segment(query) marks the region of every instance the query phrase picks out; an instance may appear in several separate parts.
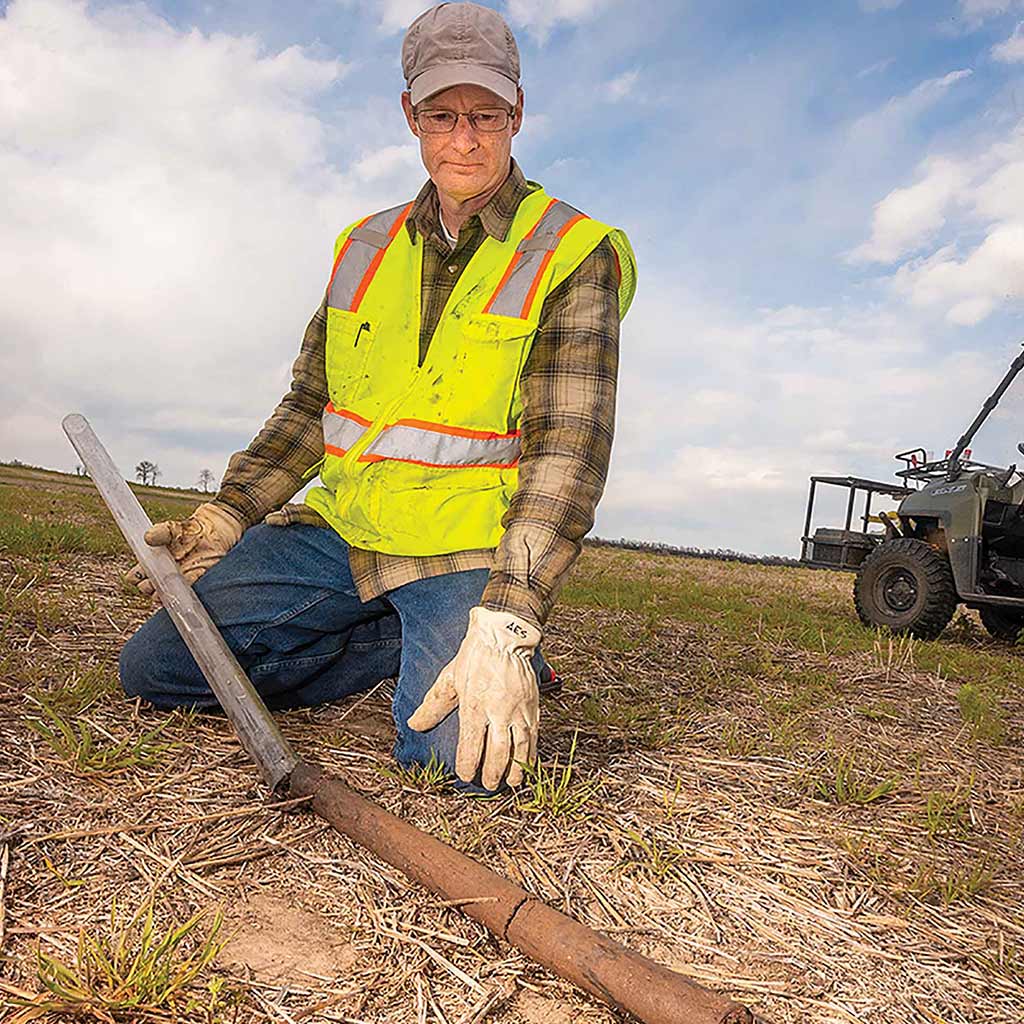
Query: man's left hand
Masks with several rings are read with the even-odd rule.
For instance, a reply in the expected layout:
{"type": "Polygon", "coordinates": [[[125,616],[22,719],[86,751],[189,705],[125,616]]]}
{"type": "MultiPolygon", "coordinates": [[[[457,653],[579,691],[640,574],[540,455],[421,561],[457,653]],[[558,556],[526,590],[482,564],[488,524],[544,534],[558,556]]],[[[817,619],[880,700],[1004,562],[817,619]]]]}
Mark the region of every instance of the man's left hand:
{"type": "Polygon", "coordinates": [[[530,659],[540,641],[542,632],[535,626],[510,613],[476,607],[471,610],[469,627],[456,657],[446,665],[408,722],[409,727],[422,733],[438,725],[456,706],[459,710],[459,737],[456,755],[456,775],[465,782],[473,781],[483,758],[482,785],[495,791],[506,773],[509,786],[519,785],[523,776],[522,764],[535,760],[538,734],[539,702],[537,678],[530,659]]]}

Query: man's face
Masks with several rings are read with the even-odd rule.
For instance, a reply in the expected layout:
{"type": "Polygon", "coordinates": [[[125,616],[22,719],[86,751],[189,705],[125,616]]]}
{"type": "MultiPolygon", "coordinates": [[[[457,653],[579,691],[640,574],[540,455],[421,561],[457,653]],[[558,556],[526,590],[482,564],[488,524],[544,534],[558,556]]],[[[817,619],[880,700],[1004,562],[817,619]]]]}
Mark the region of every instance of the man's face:
{"type": "MultiPolygon", "coordinates": [[[[509,172],[512,137],[517,134],[522,122],[523,98],[520,89],[514,113],[507,127],[501,132],[484,132],[474,129],[467,118],[461,116],[452,132],[444,134],[426,134],[417,127],[408,93],[402,93],[402,103],[410,129],[420,139],[421,157],[430,177],[438,189],[460,203],[491,190],[502,183],[509,172]]],[[[465,84],[455,86],[436,94],[419,104],[417,114],[429,110],[445,110],[462,113],[485,109],[509,109],[507,102],[480,86],[465,84]]]]}

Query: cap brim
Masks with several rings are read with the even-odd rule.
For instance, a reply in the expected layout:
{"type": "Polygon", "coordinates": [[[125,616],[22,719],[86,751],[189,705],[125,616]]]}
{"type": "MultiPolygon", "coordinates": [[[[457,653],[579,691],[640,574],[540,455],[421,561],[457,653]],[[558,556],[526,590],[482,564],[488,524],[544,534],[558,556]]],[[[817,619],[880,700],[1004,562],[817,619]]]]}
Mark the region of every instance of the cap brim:
{"type": "Polygon", "coordinates": [[[456,85],[467,84],[478,85],[490,91],[513,108],[517,101],[517,84],[500,73],[476,64],[446,63],[423,72],[410,83],[410,98],[414,106],[436,94],[456,85]]]}

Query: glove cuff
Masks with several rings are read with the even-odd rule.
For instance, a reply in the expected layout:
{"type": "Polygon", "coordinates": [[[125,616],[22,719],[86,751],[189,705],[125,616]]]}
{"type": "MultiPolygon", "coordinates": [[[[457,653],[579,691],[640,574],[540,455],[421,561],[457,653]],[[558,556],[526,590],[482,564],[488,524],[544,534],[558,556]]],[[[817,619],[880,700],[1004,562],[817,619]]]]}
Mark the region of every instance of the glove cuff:
{"type": "Polygon", "coordinates": [[[230,545],[237,543],[241,538],[245,530],[245,526],[236,513],[228,509],[221,503],[208,502],[201,505],[193,512],[194,517],[206,523],[214,534],[221,538],[230,539],[230,545]]]}
{"type": "Polygon", "coordinates": [[[512,613],[495,611],[481,606],[471,608],[469,629],[467,635],[472,634],[488,646],[493,647],[510,654],[532,654],[542,639],[542,633],[537,627],[512,613]]]}

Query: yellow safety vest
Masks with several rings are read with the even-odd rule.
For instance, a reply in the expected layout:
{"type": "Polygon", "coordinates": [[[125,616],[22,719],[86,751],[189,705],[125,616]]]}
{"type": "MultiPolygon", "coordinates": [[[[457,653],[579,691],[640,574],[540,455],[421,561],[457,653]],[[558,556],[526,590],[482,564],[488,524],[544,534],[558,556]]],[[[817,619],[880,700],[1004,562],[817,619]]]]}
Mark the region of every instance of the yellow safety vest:
{"type": "Polygon", "coordinates": [[[414,242],[404,225],[412,203],[363,218],[339,235],[328,293],[326,363],[329,402],[323,414],[324,458],[318,486],[305,499],[352,546],[398,555],[421,556],[497,546],[504,530],[500,522],[517,488],[521,413],[520,376],[534,337],[545,297],[572,273],[605,236],[612,242],[620,265],[619,316],[626,314],[635,290],[635,260],[626,235],[537,190],[523,200],[504,242],[487,236],[463,272],[445,306],[422,366],[418,365],[423,238],[418,232],[414,242]]]}

